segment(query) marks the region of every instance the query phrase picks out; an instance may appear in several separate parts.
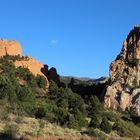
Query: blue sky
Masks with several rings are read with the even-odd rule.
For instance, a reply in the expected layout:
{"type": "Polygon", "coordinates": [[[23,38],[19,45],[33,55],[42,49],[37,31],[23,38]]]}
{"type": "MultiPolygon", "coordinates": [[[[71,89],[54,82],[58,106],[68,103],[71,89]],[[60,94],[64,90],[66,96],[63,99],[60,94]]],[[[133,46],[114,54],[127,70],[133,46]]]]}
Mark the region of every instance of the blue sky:
{"type": "Polygon", "coordinates": [[[123,41],[126,37],[129,32],[134,26],[136,24],[140,24],[140,1],[138,0],[0,0],[0,38],[5,38],[8,40],[12,39],[17,40],[20,42],[23,48],[23,53],[34,57],[43,63],[47,64],[51,67],[53,66],[57,68],[59,74],[64,75],[70,75],[82,77],[91,77],[96,78],[109,75],[109,65],[115,58],[120,51],[122,46],[123,41]]]}

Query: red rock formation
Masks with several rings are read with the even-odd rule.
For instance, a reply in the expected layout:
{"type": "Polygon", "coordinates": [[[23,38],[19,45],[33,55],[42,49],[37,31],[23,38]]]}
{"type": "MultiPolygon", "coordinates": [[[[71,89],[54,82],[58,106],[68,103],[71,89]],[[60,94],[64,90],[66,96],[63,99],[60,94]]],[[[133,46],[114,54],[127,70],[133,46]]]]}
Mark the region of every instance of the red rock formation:
{"type": "Polygon", "coordinates": [[[20,44],[16,41],[13,40],[9,41],[4,40],[6,39],[1,39],[3,40],[0,40],[0,57],[7,55],[14,55],[12,56],[18,55],[22,56],[22,48],[20,44]]]}
{"type": "MultiPolygon", "coordinates": [[[[35,59],[31,57],[23,57],[23,59],[18,60],[17,59],[14,63],[16,67],[21,67],[19,66],[26,68],[28,68],[35,76],[40,75],[44,76],[46,78],[47,82],[47,86],[46,88],[50,87],[49,86],[49,83],[47,78],[41,71],[41,70],[44,66],[43,64],[39,62],[35,59]]],[[[6,41],[5,39],[1,39],[3,40],[0,40],[0,57],[2,57],[8,55],[14,56],[19,55],[21,58],[22,56],[22,48],[20,44],[16,41],[12,40],[10,41],[6,41]]]]}
{"type": "Polygon", "coordinates": [[[20,60],[18,60],[14,62],[14,63],[16,67],[21,67],[19,66],[26,68],[28,68],[35,76],[40,75],[44,76],[46,78],[47,82],[47,89],[49,86],[48,78],[41,72],[41,70],[44,66],[44,65],[35,59],[31,57],[25,57],[27,58],[19,61],[20,60]]]}
{"type": "Polygon", "coordinates": [[[52,80],[59,84],[60,82],[60,77],[57,73],[57,72],[56,68],[53,67],[49,70],[48,75],[48,79],[51,80],[52,80]]]}
{"type": "Polygon", "coordinates": [[[7,43],[7,41],[3,39],[1,40],[0,41],[0,57],[7,55],[6,54],[6,47],[5,47],[7,43]]]}
{"type": "Polygon", "coordinates": [[[55,83],[60,84],[60,77],[58,73],[57,72],[56,68],[52,67],[53,68],[48,69],[48,65],[44,65],[44,66],[41,70],[43,74],[47,77],[49,81],[53,80],[55,83]]]}

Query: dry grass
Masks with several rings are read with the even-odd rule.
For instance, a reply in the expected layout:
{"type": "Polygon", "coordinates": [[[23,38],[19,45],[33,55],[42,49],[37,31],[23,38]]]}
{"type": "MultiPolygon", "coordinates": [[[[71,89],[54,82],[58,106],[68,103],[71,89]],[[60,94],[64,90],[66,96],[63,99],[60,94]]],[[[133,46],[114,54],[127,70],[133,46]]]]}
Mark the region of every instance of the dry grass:
{"type": "Polygon", "coordinates": [[[6,120],[1,120],[0,123],[0,132],[3,133],[8,133],[8,135],[12,135],[13,137],[13,133],[15,138],[21,138],[35,140],[71,140],[78,140],[83,139],[88,140],[89,138],[89,137],[85,135],[86,136],[80,135],[82,134],[78,131],[73,129],[63,128],[55,124],[52,124],[46,121],[35,119],[36,118],[25,117],[21,118],[23,117],[16,116],[12,114],[8,114],[6,118],[6,120]]]}
{"type": "Polygon", "coordinates": [[[63,137],[48,137],[46,138],[40,137],[36,138],[32,138],[28,140],[96,140],[93,138],[87,138],[89,137],[85,138],[81,138],[69,137],[61,138],[63,137]]]}
{"type": "MultiPolygon", "coordinates": [[[[24,117],[16,116],[12,114],[7,114],[5,118],[6,119],[0,119],[0,133],[6,133],[15,137],[16,138],[21,138],[29,140],[95,140],[95,138],[88,137],[87,135],[83,135],[77,130],[67,128],[63,128],[55,124],[52,124],[44,120],[40,120],[33,118],[28,117],[24,117]]],[[[104,138],[102,139],[115,140],[131,140],[133,139],[123,138],[118,137],[118,135],[113,131],[108,135],[104,133],[99,130],[97,130],[97,133],[99,133],[99,137],[98,140],[104,138]]],[[[126,126],[130,128],[128,129],[135,129],[133,130],[137,132],[135,133],[139,133],[140,131],[139,131],[140,129],[135,126],[134,126],[131,124],[127,123],[126,126]]]]}

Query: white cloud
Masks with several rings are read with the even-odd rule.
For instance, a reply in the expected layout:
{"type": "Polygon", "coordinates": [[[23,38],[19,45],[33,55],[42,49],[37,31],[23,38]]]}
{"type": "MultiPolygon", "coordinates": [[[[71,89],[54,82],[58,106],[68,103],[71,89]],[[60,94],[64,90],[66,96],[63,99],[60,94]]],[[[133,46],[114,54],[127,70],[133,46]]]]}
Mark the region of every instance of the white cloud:
{"type": "Polygon", "coordinates": [[[55,44],[59,41],[54,39],[52,40],[51,41],[52,44],[55,44]]]}

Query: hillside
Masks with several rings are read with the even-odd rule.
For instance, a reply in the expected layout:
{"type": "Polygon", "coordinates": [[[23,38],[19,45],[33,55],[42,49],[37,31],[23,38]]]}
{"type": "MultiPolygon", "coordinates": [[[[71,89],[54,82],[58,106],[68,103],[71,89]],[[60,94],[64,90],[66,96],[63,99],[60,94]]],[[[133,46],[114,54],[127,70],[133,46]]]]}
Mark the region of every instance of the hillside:
{"type": "Polygon", "coordinates": [[[98,138],[104,139],[121,138],[136,138],[140,137],[140,116],[133,110],[122,110],[118,108],[117,110],[113,110],[109,108],[104,107],[104,95],[106,104],[106,98],[108,94],[108,90],[110,86],[111,78],[89,79],[82,78],[64,77],[60,76],[55,68],[48,69],[48,66],[43,64],[39,62],[35,59],[29,56],[24,56],[22,53],[22,49],[18,42],[12,41],[12,50],[8,49],[11,45],[11,41],[1,40],[0,43],[0,48],[2,51],[0,59],[0,135],[1,139],[34,139],[38,138],[51,139],[76,139],[78,140],[83,139],[87,140],[98,138]],[[20,50],[15,52],[14,50],[20,50]],[[6,51],[6,53],[2,52],[6,51]]]}

